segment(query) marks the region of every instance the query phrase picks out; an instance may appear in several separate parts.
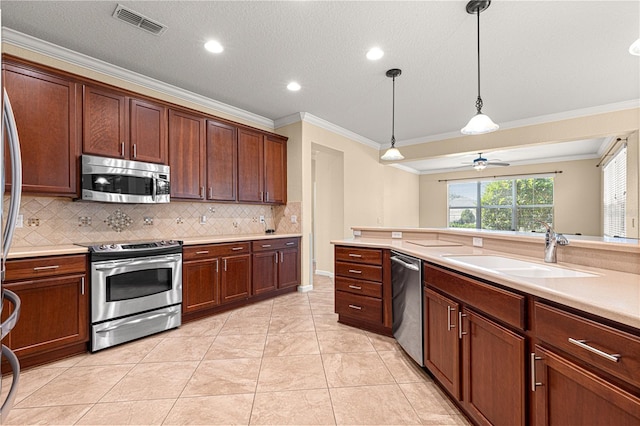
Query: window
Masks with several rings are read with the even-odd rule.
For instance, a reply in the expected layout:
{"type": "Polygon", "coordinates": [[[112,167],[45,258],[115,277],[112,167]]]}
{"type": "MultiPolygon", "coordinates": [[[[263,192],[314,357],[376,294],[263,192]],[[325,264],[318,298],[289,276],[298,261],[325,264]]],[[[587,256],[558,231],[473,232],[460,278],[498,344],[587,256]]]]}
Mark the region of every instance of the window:
{"type": "Polygon", "coordinates": [[[448,226],[460,228],[471,228],[495,230],[518,230],[522,231],[541,230],[542,226],[538,221],[543,221],[553,225],[553,189],[554,181],[552,177],[527,177],[516,179],[448,183],[448,226]]]}
{"type": "Polygon", "coordinates": [[[626,237],[625,220],[626,216],[625,212],[626,208],[626,178],[627,150],[625,144],[603,168],[604,182],[603,200],[604,210],[603,214],[604,224],[604,236],[611,236],[626,237]]]}

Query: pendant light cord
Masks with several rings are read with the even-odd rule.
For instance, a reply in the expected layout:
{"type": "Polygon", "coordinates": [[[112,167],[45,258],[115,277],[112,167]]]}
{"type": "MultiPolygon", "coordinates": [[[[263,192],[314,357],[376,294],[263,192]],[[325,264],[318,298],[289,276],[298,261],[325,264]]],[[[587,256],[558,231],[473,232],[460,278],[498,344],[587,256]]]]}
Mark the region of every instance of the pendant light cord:
{"type": "Polygon", "coordinates": [[[395,142],[395,128],[394,130],[395,124],[395,75],[392,79],[392,88],[393,86],[392,93],[392,132],[391,143],[391,147],[394,148],[395,142]]]}
{"type": "Polygon", "coordinates": [[[479,5],[476,11],[477,15],[477,58],[478,56],[477,65],[477,71],[478,79],[477,83],[478,87],[478,96],[476,102],[477,113],[480,114],[482,109],[483,103],[480,92],[480,9],[479,5]]]}

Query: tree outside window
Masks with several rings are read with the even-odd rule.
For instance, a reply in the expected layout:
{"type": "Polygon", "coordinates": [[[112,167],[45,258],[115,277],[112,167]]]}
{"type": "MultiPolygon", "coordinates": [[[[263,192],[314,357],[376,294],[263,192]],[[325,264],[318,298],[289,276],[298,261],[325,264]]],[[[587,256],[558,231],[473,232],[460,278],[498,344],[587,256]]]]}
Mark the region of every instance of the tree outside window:
{"type": "Polygon", "coordinates": [[[542,221],[553,224],[553,177],[532,177],[528,178],[454,183],[449,184],[449,227],[501,230],[542,231],[543,227],[538,221],[542,221]]]}

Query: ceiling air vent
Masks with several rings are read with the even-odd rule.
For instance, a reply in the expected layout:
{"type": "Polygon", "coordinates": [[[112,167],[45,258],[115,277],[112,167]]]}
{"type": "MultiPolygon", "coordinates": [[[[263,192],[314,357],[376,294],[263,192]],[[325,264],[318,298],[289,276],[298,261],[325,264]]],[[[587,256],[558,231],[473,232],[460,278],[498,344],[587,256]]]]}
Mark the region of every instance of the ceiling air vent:
{"type": "Polygon", "coordinates": [[[157,22],[152,20],[137,12],[118,4],[112,16],[115,18],[158,36],[163,34],[166,31],[167,27],[157,22]]]}

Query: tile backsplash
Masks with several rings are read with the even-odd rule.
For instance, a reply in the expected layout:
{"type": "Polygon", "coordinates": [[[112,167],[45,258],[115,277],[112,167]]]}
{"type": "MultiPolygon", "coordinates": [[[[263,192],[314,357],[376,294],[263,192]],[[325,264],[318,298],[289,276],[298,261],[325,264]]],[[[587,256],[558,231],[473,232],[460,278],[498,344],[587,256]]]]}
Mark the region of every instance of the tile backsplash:
{"type": "MultiPolygon", "coordinates": [[[[284,206],[274,206],[237,204],[182,202],[173,201],[168,204],[116,204],[82,201],[74,201],[65,198],[49,197],[38,197],[23,194],[19,215],[23,215],[23,228],[16,228],[12,247],[34,247],[77,243],[140,240],[178,239],[183,238],[222,235],[264,234],[265,227],[274,228],[277,233],[301,233],[301,202],[291,202],[284,206]],[[266,223],[262,224],[259,220],[260,216],[264,216],[266,223]],[[295,224],[291,221],[295,215],[295,224]]],[[[4,203],[5,209],[9,202],[5,195],[4,203]]]]}

